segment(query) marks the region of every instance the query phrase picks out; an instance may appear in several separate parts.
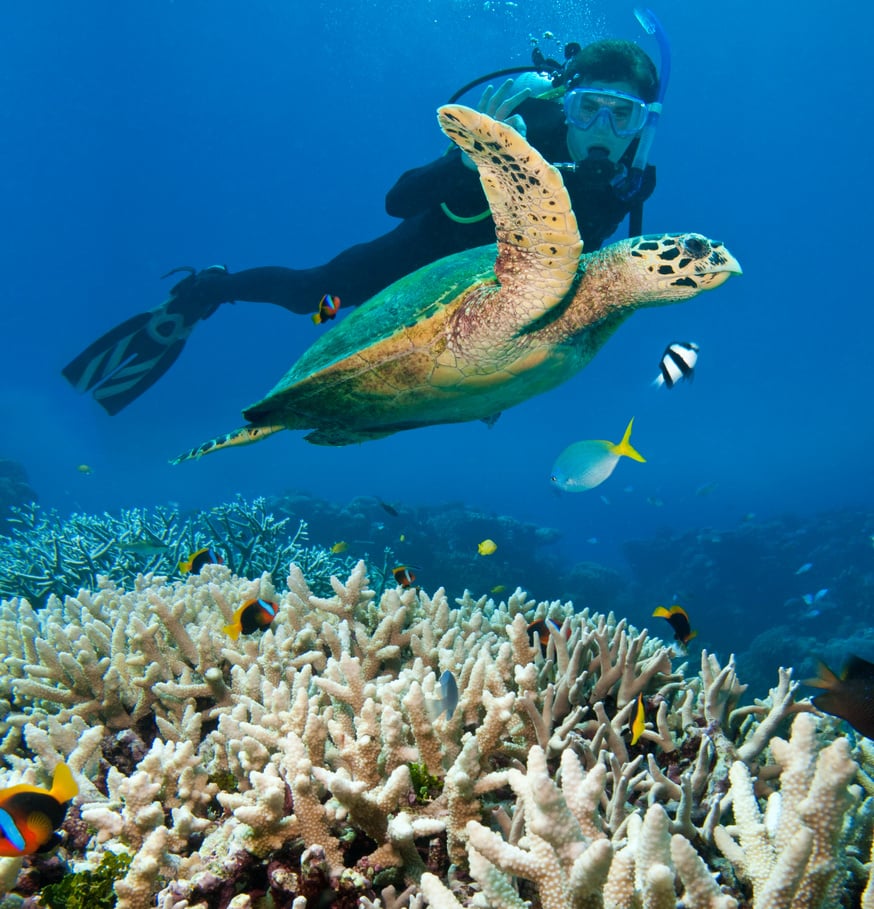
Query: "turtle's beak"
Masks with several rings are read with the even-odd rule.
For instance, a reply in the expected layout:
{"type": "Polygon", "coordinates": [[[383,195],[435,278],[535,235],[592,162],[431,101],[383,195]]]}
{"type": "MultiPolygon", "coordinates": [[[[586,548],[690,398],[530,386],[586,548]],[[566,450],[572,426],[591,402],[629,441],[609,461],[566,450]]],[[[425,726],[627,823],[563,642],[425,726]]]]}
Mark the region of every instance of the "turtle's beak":
{"type": "Polygon", "coordinates": [[[721,286],[733,275],[739,275],[743,273],[739,266],[737,270],[729,270],[706,274],[697,279],[700,290],[710,290],[721,286]]]}
{"type": "Polygon", "coordinates": [[[743,275],[743,269],[738,261],[725,247],[720,245],[716,250],[715,248],[704,266],[704,273],[695,276],[701,290],[715,289],[723,284],[733,275],[743,275]]]}

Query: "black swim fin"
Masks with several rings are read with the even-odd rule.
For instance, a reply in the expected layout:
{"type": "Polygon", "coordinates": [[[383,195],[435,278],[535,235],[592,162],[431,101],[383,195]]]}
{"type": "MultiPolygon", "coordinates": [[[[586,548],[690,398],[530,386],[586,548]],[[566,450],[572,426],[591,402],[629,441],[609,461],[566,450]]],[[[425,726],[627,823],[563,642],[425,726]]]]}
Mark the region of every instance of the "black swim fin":
{"type": "Polygon", "coordinates": [[[143,393],[166,372],[179,355],[193,326],[184,327],[181,316],[177,316],[182,332],[173,329],[173,325],[166,320],[161,321],[161,309],[138,314],[112,329],[94,342],[63,369],[62,373],[78,392],[91,392],[96,401],[111,415],[116,414],[143,393]]]}
{"type": "Polygon", "coordinates": [[[196,301],[189,295],[199,274],[216,271],[226,272],[223,266],[214,266],[199,273],[188,267],[181,269],[192,274],[172,288],[170,297],[158,308],[134,316],[104,334],[62,369],[62,373],[78,392],[91,392],[95,400],[111,415],[115,415],[151,387],[170,367],[178,357],[196,322],[212,314],[219,304],[196,301]]]}

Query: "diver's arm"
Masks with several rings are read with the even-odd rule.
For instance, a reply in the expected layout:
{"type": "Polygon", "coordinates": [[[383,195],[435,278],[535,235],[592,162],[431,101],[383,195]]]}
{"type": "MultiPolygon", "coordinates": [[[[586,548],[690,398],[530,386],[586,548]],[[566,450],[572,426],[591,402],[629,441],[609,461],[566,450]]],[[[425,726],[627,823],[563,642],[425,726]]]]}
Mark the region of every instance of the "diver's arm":
{"type": "Polygon", "coordinates": [[[464,166],[459,149],[453,148],[444,155],[429,164],[409,170],[402,175],[386,196],[386,212],[391,216],[405,219],[438,207],[442,202],[454,209],[458,207],[463,214],[473,214],[485,208],[485,198],[480,185],[477,173],[464,166]]]}

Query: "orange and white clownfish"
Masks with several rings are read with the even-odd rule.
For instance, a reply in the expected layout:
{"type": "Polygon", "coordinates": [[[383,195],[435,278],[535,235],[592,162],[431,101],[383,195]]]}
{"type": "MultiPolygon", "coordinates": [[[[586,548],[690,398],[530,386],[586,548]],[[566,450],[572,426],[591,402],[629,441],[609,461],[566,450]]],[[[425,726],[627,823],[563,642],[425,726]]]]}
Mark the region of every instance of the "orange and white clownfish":
{"type": "Polygon", "coordinates": [[[56,766],[51,790],[47,790],[26,784],[21,784],[0,790],[0,857],[15,857],[52,850],[58,844],[59,838],[55,832],[63,822],[70,802],[78,793],[78,787],[68,766],[62,763],[56,766]]]}
{"type": "Polygon", "coordinates": [[[339,297],[329,294],[325,294],[320,300],[317,312],[312,315],[313,322],[318,325],[328,320],[334,319],[340,307],[341,302],[339,297]]]}
{"type": "Polygon", "coordinates": [[[234,614],[231,623],[224,626],[223,631],[229,635],[233,640],[237,640],[240,634],[250,634],[258,630],[267,628],[277,615],[278,605],[261,598],[257,598],[248,601],[238,608],[234,614]]]}

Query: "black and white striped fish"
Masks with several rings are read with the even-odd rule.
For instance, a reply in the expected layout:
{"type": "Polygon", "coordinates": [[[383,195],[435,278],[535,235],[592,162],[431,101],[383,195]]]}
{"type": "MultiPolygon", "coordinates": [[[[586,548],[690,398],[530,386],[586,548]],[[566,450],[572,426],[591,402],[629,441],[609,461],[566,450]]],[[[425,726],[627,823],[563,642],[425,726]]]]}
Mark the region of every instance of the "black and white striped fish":
{"type": "Polygon", "coordinates": [[[673,342],[666,347],[660,362],[660,373],[653,383],[657,387],[665,386],[671,388],[682,379],[692,379],[698,357],[699,346],[693,342],[673,342]]]}

